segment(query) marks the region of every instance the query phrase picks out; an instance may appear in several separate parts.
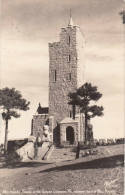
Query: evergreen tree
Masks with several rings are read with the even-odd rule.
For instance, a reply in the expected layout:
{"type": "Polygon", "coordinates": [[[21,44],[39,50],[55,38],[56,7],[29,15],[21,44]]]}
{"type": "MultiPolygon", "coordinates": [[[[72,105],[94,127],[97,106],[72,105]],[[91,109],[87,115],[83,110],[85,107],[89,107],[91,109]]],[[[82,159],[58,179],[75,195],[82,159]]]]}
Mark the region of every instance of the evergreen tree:
{"type": "Polygon", "coordinates": [[[69,104],[73,106],[73,118],[75,118],[75,113],[76,107],[77,105],[80,109],[80,112],[83,113],[84,113],[85,119],[85,141],[88,141],[86,140],[87,134],[87,130],[88,120],[96,116],[102,116],[103,114],[103,110],[104,110],[102,106],[92,105],[92,102],[97,102],[102,96],[102,94],[97,90],[97,86],[92,86],[92,84],[90,83],[86,83],[83,85],[74,92],[69,93],[69,95],[68,95],[70,99],[69,102],[69,104]]]}
{"type": "Polygon", "coordinates": [[[18,111],[16,110],[21,110],[26,111],[30,108],[29,107],[30,102],[26,100],[22,97],[21,93],[14,88],[9,89],[11,88],[5,87],[7,88],[0,89],[0,105],[3,111],[2,114],[3,120],[5,120],[5,137],[4,146],[5,154],[7,150],[8,138],[8,122],[12,117],[16,118],[20,117],[20,114],[16,112],[18,111]]]}

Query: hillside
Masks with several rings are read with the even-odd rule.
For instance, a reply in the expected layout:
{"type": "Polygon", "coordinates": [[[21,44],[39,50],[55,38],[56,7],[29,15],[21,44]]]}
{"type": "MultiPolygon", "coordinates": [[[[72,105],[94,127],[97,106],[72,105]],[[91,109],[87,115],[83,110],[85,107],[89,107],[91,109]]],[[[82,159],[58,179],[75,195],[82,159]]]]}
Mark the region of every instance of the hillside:
{"type": "Polygon", "coordinates": [[[74,195],[75,194],[87,194],[91,195],[96,194],[111,194],[109,195],[119,194],[123,195],[123,171],[124,155],[123,144],[118,144],[120,145],[106,146],[102,147],[98,147],[98,154],[81,158],[77,160],[71,160],[71,155],[69,160],[68,160],[62,161],[56,163],[52,163],[48,161],[33,161],[22,163],[8,167],[0,168],[0,180],[1,178],[0,186],[0,190],[1,194],[6,189],[6,194],[10,194],[10,189],[13,195],[16,190],[20,194],[26,194],[26,190],[28,194],[45,194],[45,192],[45,191],[49,191],[46,194],[70,194],[72,191],[74,195]]]}

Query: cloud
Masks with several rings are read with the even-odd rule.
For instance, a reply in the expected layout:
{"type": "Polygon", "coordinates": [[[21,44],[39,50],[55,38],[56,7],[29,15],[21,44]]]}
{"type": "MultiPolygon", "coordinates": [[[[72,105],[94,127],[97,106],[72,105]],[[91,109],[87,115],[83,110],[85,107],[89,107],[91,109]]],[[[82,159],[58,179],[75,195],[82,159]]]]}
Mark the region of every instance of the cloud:
{"type": "Polygon", "coordinates": [[[111,96],[113,99],[114,97],[114,95],[120,95],[118,94],[123,95],[124,93],[124,86],[123,79],[119,76],[113,75],[111,76],[113,77],[104,75],[102,76],[95,76],[91,75],[91,78],[87,79],[88,82],[92,82],[94,85],[98,86],[98,87],[100,91],[105,97],[105,98],[111,96]]]}
{"type": "Polygon", "coordinates": [[[104,116],[102,117],[95,117],[92,121],[93,126],[94,124],[94,129],[93,127],[95,137],[100,138],[110,138],[115,137],[113,138],[120,137],[124,137],[124,101],[124,95],[118,94],[113,95],[115,96],[109,96],[103,99],[103,97],[101,103],[103,105],[104,109],[104,116]]]}
{"type": "Polygon", "coordinates": [[[92,60],[100,62],[101,61],[106,61],[104,62],[109,61],[107,62],[111,61],[112,61],[112,57],[111,56],[101,55],[100,56],[96,54],[92,53],[88,53],[86,56],[87,59],[88,57],[90,61],[91,60],[94,61],[92,60]]]}
{"type": "Polygon", "coordinates": [[[35,2],[32,0],[25,0],[20,1],[16,0],[11,1],[7,0],[3,2],[2,15],[3,31],[6,36],[11,38],[17,36],[23,39],[33,40],[42,38],[47,39],[54,37],[54,36],[58,30],[58,26],[60,29],[63,25],[67,25],[69,17],[69,9],[72,8],[73,16],[75,23],[80,25],[80,27],[88,33],[92,32],[114,32],[119,31],[120,23],[120,19],[119,12],[122,8],[123,3],[122,0],[107,0],[103,1],[97,0],[89,0],[85,1],[81,0],[66,0],[62,1],[54,0],[45,0],[47,1],[36,0],[35,2]]]}
{"type": "Polygon", "coordinates": [[[31,101],[31,110],[23,113],[21,119],[12,120],[9,127],[12,134],[12,136],[25,135],[30,132],[32,115],[35,113],[39,102],[44,106],[47,106],[48,102],[48,75],[49,67],[48,42],[58,41],[59,39],[60,28],[67,25],[69,17],[69,10],[71,7],[74,23],[80,25],[81,30],[85,35],[86,44],[85,49],[86,62],[85,67],[85,72],[86,80],[91,82],[95,85],[97,85],[100,92],[103,93],[103,97],[98,103],[104,105],[105,109],[105,116],[97,120],[97,118],[93,120],[95,136],[104,136],[111,135],[116,135],[119,129],[118,136],[122,135],[122,127],[123,113],[122,108],[124,107],[123,98],[124,88],[123,79],[123,33],[122,20],[119,14],[122,8],[123,3],[122,0],[89,0],[85,1],[81,0],[65,0],[61,1],[57,0],[12,0],[14,1],[7,0],[2,2],[3,5],[2,10],[2,31],[1,64],[0,69],[2,73],[1,76],[2,78],[1,87],[7,86],[16,88],[21,91],[21,92],[25,98],[31,101]]]}

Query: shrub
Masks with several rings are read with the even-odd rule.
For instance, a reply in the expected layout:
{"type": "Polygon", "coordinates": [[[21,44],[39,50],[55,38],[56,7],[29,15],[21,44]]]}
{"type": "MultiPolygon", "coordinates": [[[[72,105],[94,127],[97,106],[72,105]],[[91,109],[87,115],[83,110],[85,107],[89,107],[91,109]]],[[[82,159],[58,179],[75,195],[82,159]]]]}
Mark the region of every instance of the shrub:
{"type": "Polygon", "coordinates": [[[99,146],[103,146],[107,145],[106,139],[99,139],[99,146]]]}
{"type": "Polygon", "coordinates": [[[18,162],[20,162],[22,160],[18,154],[14,151],[15,152],[12,152],[6,155],[6,163],[7,165],[12,164],[18,162]]]}
{"type": "Polygon", "coordinates": [[[107,139],[107,145],[111,145],[115,144],[115,141],[112,139],[107,139]]]}

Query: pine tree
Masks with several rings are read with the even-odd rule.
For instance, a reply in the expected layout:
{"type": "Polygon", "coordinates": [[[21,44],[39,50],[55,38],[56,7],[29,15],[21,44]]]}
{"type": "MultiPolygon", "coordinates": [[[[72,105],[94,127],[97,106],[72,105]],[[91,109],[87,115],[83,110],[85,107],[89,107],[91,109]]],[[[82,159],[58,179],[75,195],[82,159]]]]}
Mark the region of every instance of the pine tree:
{"type": "Polygon", "coordinates": [[[73,106],[73,118],[75,118],[75,113],[76,107],[77,105],[80,109],[80,112],[83,113],[84,113],[85,119],[85,141],[87,141],[86,139],[87,135],[86,135],[87,130],[88,120],[96,116],[102,116],[103,114],[103,110],[104,110],[102,106],[93,105],[89,105],[93,102],[97,102],[102,96],[102,94],[97,90],[97,86],[92,86],[92,84],[90,83],[86,83],[83,85],[74,92],[69,93],[69,95],[68,95],[70,99],[69,102],[69,104],[73,106]]]}
{"type": "Polygon", "coordinates": [[[7,88],[0,89],[0,105],[3,111],[2,114],[3,120],[5,120],[5,136],[4,147],[5,153],[7,152],[8,136],[8,125],[9,119],[10,121],[12,117],[16,118],[20,117],[20,115],[18,112],[17,114],[17,110],[21,110],[26,111],[30,108],[29,107],[30,102],[23,98],[20,92],[14,88],[9,89],[11,88],[5,87],[7,88]]]}

